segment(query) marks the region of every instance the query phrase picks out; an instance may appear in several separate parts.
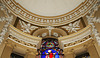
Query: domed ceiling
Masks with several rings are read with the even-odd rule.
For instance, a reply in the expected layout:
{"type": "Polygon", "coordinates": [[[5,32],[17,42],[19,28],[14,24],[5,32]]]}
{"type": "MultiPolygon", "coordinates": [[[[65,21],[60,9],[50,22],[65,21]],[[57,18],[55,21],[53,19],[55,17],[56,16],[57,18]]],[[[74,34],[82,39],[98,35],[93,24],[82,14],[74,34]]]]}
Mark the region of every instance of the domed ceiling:
{"type": "Polygon", "coordinates": [[[72,22],[84,16],[91,10],[93,6],[96,2],[98,0],[76,0],[78,1],[72,0],[1,0],[10,11],[18,17],[22,19],[23,20],[35,25],[42,26],[59,26],[67,24],[72,22]]]}
{"type": "Polygon", "coordinates": [[[45,16],[55,16],[59,15],[64,14],[74,9],[83,2],[86,0],[76,0],[78,1],[72,0],[14,0],[21,5],[23,7],[29,11],[38,15],[45,16]]]}

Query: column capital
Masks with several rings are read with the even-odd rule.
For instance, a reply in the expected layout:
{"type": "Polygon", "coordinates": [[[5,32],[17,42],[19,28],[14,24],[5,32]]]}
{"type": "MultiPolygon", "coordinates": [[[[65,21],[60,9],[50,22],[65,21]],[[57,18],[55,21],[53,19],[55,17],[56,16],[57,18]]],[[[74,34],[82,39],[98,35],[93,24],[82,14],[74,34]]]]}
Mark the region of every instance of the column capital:
{"type": "Polygon", "coordinates": [[[92,41],[88,43],[83,45],[84,48],[87,49],[92,46],[94,46],[95,42],[93,39],[92,41]]]}
{"type": "Polygon", "coordinates": [[[16,45],[12,43],[8,42],[5,42],[5,46],[9,47],[13,49],[16,48],[16,45]]]}

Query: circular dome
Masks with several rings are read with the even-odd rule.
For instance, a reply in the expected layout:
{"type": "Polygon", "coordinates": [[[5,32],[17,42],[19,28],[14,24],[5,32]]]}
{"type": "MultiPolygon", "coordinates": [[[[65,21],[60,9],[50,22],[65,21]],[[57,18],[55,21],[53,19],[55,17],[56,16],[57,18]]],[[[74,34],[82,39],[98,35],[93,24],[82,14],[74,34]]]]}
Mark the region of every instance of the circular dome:
{"type": "Polygon", "coordinates": [[[96,4],[97,0],[76,0],[78,1],[70,0],[39,0],[41,1],[37,0],[30,0],[32,1],[28,0],[19,0],[21,1],[17,0],[0,0],[7,6],[7,10],[8,9],[14,14],[23,20],[35,25],[42,26],[59,26],[67,24],[72,22],[84,16],[91,10],[94,4],[96,4]]]}
{"type": "Polygon", "coordinates": [[[74,1],[76,0],[14,0],[21,5],[23,7],[29,11],[36,14],[44,16],[55,16],[67,13],[68,12],[69,12],[74,9],[83,2],[84,2],[84,0],[80,0],[74,1]]]}

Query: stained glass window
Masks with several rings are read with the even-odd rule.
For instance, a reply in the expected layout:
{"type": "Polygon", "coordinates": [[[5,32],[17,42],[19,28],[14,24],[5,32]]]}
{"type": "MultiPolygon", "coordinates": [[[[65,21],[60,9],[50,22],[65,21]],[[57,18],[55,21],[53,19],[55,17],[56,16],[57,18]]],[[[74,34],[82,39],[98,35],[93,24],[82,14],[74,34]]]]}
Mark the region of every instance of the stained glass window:
{"type": "Polygon", "coordinates": [[[47,38],[42,40],[41,48],[39,49],[38,50],[38,57],[36,58],[54,58],[52,57],[59,58],[63,58],[63,53],[62,55],[63,50],[59,48],[58,40],[56,39],[51,38],[47,38]]]}

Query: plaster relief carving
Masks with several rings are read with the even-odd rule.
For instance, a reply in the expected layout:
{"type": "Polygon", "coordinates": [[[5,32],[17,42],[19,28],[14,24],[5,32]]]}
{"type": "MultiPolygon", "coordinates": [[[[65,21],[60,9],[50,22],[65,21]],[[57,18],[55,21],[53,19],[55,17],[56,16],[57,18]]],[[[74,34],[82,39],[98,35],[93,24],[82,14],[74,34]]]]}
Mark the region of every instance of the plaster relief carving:
{"type": "Polygon", "coordinates": [[[32,27],[30,23],[26,24],[25,22],[21,21],[20,20],[20,24],[22,28],[21,30],[24,32],[29,33],[33,30],[35,30],[37,28],[39,27],[33,26],[32,27]]]}
{"type": "Polygon", "coordinates": [[[95,34],[94,38],[96,38],[99,45],[100,45],[100,36],[98,35],[100,35],[97,31],[94,24],[93,20],[94,19],[89,16],[85,16],[87,17],[88,24],[92,25],[92,29],[94,36],[95,34]]]}
{"type": "Polygon", "coordinates": [[[42,36],[43,37],[47,36],[47,33],[43,33],[42,36]]]}
{"type": "Polygon", "coordinates": [[[89,13],[91,14],[86,16],[88,23],[88,24],[92,25],[92,29],[94,36],[94,38],[96,38],[99,45],[100,45],[100,35],[95,27],[94,22],[96,23],[100,23],[100,18],[98,18],[94,17],[94,13],[98,10],[98,8],[100,5],[100,0],[98,0],[98,1],[90,11],[89,13]]]}
{"type": "Polygon", "coordinates": [[[23,21],[24,20],[25,22],[25,20],[31,23],[32,24],[38,25],[41,26],[49,26],[48,22],[49,24],[50,22],[51,26],[57,26],[67,24],[71,22],[72,22],[72,19],[74,21],[80,18],[81,17],[85,16],[85,14],[87,14],[93,6],[95,3],[96,5],[97,0],[87,0],[83,2],[85,3],[83,3],[74,10],[73,10],[70,12],[63,15],[57,16],[52,16],[54,17],[50,16],[45,16],[37,15],[28,11],[21,7],[20,8],[20,3],[19,6],[15,0],[15,2],[11,0],[1,0],[4,4],[5,2],[5,6],[7,6],[7,8],[11,10],[13,14],[16,14],[20,19],[21,17],[23,21]]]}
{"type": "Polygon", "coordinates": [[[8,29],[9,24],[10,24],[13,19],[13,15],[9,15],[10,11],[6,8],[4,4],[0,3],[0,7],[1,9],[5,14],[5,16],[0,18],[1,23],[2,22],[6,22],[5,25],[4,24],[2,31],[1,29],[0,38],[0,45],[2,41],[3,41],[4,37],[5,36],[8,29]]]}
{"type": "Polygon", "coordinates": [[[89,18],[88,22],[91,22],[100,23],[100,18],[95,17],[87,16],[88,20],[89,18]]]}
{"type": "Polygon", "coordinates": [[[53,35],[56,37],[58,37],[58,33],[54,32],[53,35]]]}
{"type": "Polygon", "coordinates": [[[49,33],[49,36],[51,36],[51,32],[53,28],[54,30],[54,27],[50,26],[49,26],[45,29],[48,29],[49,33]]]}
{"type": "Polygon", "coordinates": [[[76,31],[80,29],[79,22],[80,24],[80,20],[73,23],[70,23],[69,26],[63,26],[62,28],[66,29],[67,30],[69,31],[67,32],[74,32],[72,31],[76,32],[78,32],[76,31]]]}

